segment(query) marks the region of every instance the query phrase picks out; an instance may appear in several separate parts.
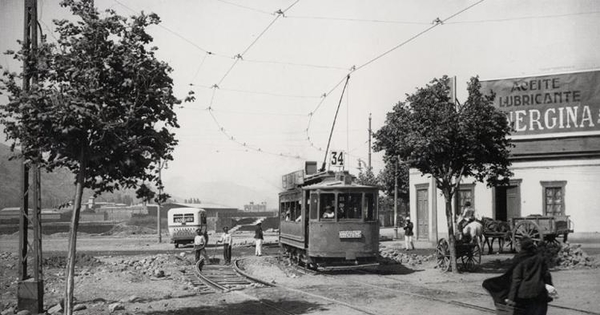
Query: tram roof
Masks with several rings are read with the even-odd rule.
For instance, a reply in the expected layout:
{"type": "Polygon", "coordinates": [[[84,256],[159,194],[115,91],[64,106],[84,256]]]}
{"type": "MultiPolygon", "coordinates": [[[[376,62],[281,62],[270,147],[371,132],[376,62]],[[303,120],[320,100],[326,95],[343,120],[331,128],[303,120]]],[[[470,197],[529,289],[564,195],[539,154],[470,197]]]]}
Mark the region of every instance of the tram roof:
{"type": "Polygon", "coordinates": [[[352,183],[348,184],[341,180],[328,180],[330,181],[325,181],[305,186],[301,187],[306,190],[310,189],[329,188],[331,189],[335,188],[339,188],[362,189],[377,189],[377,187],[375,186],[362,185],[354,183],[352,183]]]}

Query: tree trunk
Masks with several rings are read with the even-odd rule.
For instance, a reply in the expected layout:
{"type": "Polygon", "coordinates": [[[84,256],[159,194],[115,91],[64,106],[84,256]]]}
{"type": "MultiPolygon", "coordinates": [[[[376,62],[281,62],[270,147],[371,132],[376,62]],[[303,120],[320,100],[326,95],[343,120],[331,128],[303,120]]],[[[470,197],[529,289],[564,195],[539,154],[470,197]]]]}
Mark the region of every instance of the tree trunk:
{"type": "Polygon", "coordinates": [[[80,167],[78,175],[77,173],[76,194],[73,208],[72,219],[70,229],[69,241],[66,272],[66,287],[64,303],[64,315],[73,315],[74,281],[74,274],[76,255],[76,248],[77,234],[80,214],[86,169],[86,165],[83,150],[82,151],[80,161],[80,167]]]}
{"type": "Polygon", "coordinates": [[[455,237],[453,221],[454,219],[452,213],[452,194],[448,192],[444,192],[445,199],[445,203],[448,232],[448,239],[450,254],[450,258],[451,268],[453,273],[458,273],[456,255],[456,241],[455,237]]]}

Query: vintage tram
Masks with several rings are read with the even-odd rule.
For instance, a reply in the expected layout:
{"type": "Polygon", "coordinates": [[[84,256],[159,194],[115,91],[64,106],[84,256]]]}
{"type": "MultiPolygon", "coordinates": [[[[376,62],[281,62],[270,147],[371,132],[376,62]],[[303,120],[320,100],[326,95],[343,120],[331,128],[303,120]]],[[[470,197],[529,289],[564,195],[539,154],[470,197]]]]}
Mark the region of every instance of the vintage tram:
{"type": "Polygon", "coordinates": [[[167,215],[168,219],[168,229],[171,241],[177,249],[180,245],[193,244],[194,239],[197,234],[197,229],[201,229],[202,233],[207,233],[207,227],[206,212],[204,209],[189,207],[184,207],[180,208],[173,208],[169,210],[167,215]]]}
{"type": "Polygon", "coordinates": [[[316,172],[316,162],[306,162],[306,169],[284,175],[283,180],[284,191],[279,194],[280,227],[279,234],[280,245],[287,256],[296,263],[315,269],[325,270],[329,269],[352,268],[357,266],[376,265],[379,251],[379,241],[378,206],[377,199],[379,191],[377,187],[356,184],[353,176],[346,172],[316,172]]]}

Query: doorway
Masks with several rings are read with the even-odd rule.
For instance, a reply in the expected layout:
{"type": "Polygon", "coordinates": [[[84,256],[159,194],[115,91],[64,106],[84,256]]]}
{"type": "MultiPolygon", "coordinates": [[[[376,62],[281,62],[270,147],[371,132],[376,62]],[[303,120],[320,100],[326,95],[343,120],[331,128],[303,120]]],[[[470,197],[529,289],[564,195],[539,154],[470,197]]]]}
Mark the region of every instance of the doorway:
{"type": "Polygon", "coordinates": [[[495,187],[494,202],[494,219],[503,221],[507,221],[512,218],[521,216],[521,209],[520,186],[521,180],[511,180],[509,186],[501,186],[495,187]]]}
{"type": "Polygon", "coordinates": [[[423,185],[418,185],[416,190],[417,202],[417,231],[416,238],[419,240],[428,240],[429,236],[428,234],[429,230],[429,226],[428,224],[429,220],[428,197],[428,183],[423,185]]]}

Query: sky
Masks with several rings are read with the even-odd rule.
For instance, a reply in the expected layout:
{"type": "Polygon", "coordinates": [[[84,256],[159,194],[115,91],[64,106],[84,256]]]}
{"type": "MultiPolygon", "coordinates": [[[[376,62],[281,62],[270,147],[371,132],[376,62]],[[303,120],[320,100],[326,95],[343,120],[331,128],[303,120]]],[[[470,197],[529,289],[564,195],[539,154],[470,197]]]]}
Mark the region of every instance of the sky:
{"type": "MultiPolygon", "coordinates": [[[[158,49],[157,57],[171,64],[177,97],[184,98],[189,90],[195,91],[196,102],[185,103],[176,110],[181,128],[175,131],[180,142],[174,153],[174,159],[162,173],[167,192],[177,196],[192,196],[199,183],[230,182],[275,195],[281,190],[281,176],[303,168],[305,160],[323,162],[330,133],[339,104],[329,151],[343,151],[347,154],[344,168],[357,176],[359,159],[367,163],[369,155],[369,116],[373,132],[377,131],[394,105],[433,79],[445,75],[456,76],[458,101],[466,100],[466,82],[476,74],[482,79],[497,79],[600,69],[600,0],[525,1],[521,0],[485,1],[420,0],[416,1],[378,0],[277,0],[95,0],[100,9],[110,8],[125,16],[142,12],[158,14],[163,22],[149,30],[158,49]]],[[[22,38],[23,10],[22,0],[0,0],[0,51],[17,48],[16,40],[22,38]]],[[[69,12],[54,1],[39,0],[38,16],[42,30],[52,42],[53,18],[69,18],[69,12]]],[[[0,54],[0,66],[18,72],[21,65],[0,54]]],[[[383,168],[382,153],[372,152],[372,166],[376,174],[383,168]]]]}

